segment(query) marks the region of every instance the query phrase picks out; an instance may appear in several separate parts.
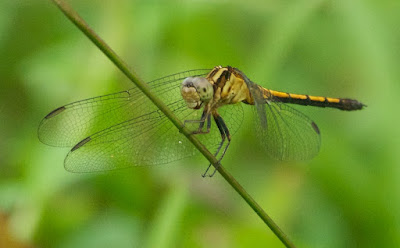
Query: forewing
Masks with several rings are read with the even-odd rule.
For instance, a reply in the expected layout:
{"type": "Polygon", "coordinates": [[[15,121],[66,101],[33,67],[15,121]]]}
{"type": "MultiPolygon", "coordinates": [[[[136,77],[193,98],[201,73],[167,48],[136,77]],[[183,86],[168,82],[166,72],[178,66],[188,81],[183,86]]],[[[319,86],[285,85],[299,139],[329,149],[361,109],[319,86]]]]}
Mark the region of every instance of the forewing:
{"type": "MultiPolygon", "coordinates": [[[[53,146],[70,147],[76,144],[84,138],[107,128],[138,117],[157,109],[151,101],[136,87],[129,90],[79,101],[65,105],[50,112],[41,122],[38,131],[39,138],[43,143],[53,146]]],[[[153,92],[157,94],[167,104],[177,100],[176,97],[166,93],[173,89],[179,89],[181,81],[185,78],[191,76],[205,76],[209,70],[205,69],[188,71],[175,74],[152,81],[148,83],[153,92]]]]}

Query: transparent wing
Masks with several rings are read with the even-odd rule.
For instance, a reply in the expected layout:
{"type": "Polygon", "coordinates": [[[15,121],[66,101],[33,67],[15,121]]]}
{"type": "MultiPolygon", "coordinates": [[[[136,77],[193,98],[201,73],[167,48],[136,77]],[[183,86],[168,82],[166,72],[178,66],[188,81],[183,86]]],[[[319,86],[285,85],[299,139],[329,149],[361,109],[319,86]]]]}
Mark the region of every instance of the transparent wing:
{"type": "MultiPolygon", "coordinates": [[[[77,172],[87,172],[109,170],[129,167],[136,165],[151,165],[162,164],[188,157],[196,154],[198,151],[160,111],[155,111],[149,114],[144,115],[104,130],[85,139],[69,152],[65,160],[65,166],[67,170],[77,172]]],[[[240,104],[223,107],[220,111],[225,117],[227,124],[232,132],[237,131],[243,119],[243,112],[240,104]]],[[[201,143],[211,151],[215,151],[221,140],[220,132],[213,121],[209,134],[197,134],[201,143]]],[[[183,101],[180,101],[170,107],[181,120],[190,119],[200,119],[202,111],[188,109],[183,101]]]]}
{"type": "Polygon", "coordinates": [[[317,125],[305,115],[293,108],[273,97],[272,95],[264,96],[261,88],[250,80],[242,73],[244,79],[254,100],[255,110],[257,116],[256,121],[257,133],[267,153],[273,158],[280,160],[305,160],[313,158],[319,152],[320,144],[320,133],[317,125]]]}
{"type": "MultiPolygon", "coordinates": [[[[38,136],[41,142],[51,146],[70,147],[76,144],[84,138],[90,135],[122,122],[133,119],[157,109],[142,93],[138,88],[133,88],[129,90],[74,102],[58,108],[49,113],[40,123],[38,131],[38,136]]],[[[167,104],[177,100],[175,95],[171,97],[167,92],[173,89],[179,89],[181,81],[185,78],[191,76],[205,76],[209,70],[205,69],[203,70],[194,70],[178,73],[155,80],[148,83],[152,90],[162,98],[167,104]]]]}
{"type": "MultiPolygon", "coordinates": [[[[99,171],[123,168],[136,165],[150,165],[166,163],[186,157],[194,155],[197,151],[193,146],[163,114],[139,90],[135,88],[131,90],[89,99],[69,104],[55,110],[44,118],[38,130],[40,140],[47,144],[58,146],[74,146],[65,159],[65,166],[68,171],[83,172],[99,171]]],[[[180,85],[183,79],[190,76],[204,76],[210,70],[194,70],[176,74],[153,81],[148,84],[152,89],[182,121],[188,119],[200,119],[202,111],[188,109],[180,94],[180,85]]],[[[243,112],[240,105],[222,107],[220,111],[232,133],[236,132],[243,119],[243,112]]],[[[219,132],[213,122],[210,133],[198,135],[199,140],[211,151],[215,150],[221,139],[219,132]]]]}
{"type": "Polygon", "coordinates": [[[266,108],[267,128],[258,125],[257,135],[258,133],[266,150],[272,158],[282,160],[305,160],[313,158],[319,152],[320,144],[320,134],[317,125],[305,115],[293,108],[281,102],[270,102],[266,104],[266,108]]]}

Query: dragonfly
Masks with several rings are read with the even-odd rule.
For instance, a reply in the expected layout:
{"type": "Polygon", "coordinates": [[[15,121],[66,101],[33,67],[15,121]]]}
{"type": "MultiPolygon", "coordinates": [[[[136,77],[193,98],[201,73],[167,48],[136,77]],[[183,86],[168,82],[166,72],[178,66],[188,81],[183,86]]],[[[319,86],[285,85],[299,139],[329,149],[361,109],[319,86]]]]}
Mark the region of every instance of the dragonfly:
{"type": "MultiPolygon", "coordinates": [[[[252,105],[256,117],[254,130],[267,154],[271,157],[280,160],[308,160],[316,156],[320,148],[320,131],[316,123],[299,111],[288,104],[333,108],[346,111],[360,110],[367,106],[357,100],[288,93],[265,88],[253,82],[238,68],[217,66],[212,69],[198,69],[181,72],[157,79],[148,83],[150,88],[200,141],[208,149],[218,158],[219,165],[229,146],[233,136],[239,130],[244,118],[243,104],[252,105]]],[[[45,144],[58,147],[72,147],[64,161],[65,170],[73,172],[86,172],[105,171],[137,166],[164,164],[198,154],[198,151],[154,104],[136,87],[128,90],[78,101],[56,108],[44,117],[38,128],[38,138],[45,144]]],[[[208,173],[209,165],[203,176],[208,173]]],[[[215,175],[215,171],[208,176],[215,175]]]]}

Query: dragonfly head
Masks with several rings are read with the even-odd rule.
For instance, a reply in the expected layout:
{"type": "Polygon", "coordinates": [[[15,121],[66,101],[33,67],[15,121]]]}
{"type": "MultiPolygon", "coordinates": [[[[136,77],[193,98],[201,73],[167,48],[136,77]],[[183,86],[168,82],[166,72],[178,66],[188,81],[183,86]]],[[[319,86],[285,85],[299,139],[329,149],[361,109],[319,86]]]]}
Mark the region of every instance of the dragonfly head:
{"type": "Polygon", "coordinates": [[[201,108],[203,103],[207,103],[212,99],[214,92],[212,84],[205,78],[199,77],[188,77],[182,82],[181,89],[181,94],[186,103],[189,108],[193,109],[197,109],[201,108]]]}

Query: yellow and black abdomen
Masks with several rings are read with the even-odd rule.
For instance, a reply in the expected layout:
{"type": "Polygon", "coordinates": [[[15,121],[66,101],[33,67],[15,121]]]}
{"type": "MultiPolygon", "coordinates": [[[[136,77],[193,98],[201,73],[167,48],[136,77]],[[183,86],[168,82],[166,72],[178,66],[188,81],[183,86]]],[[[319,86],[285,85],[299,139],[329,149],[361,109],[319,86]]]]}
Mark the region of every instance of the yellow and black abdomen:
{"type": "Polygon", "coordinates": [[[362,109],[365,105],[358,101],[357,100],[340,98],[336,98],[317,96],[313,96],[301,94],[294,94],[281,92],[267,89],[263,88],[263,93],[266,100],[275,101],[273,100],[277,99],[282,102],[309,106],[326,107],[349,111],[362,109]]]}

